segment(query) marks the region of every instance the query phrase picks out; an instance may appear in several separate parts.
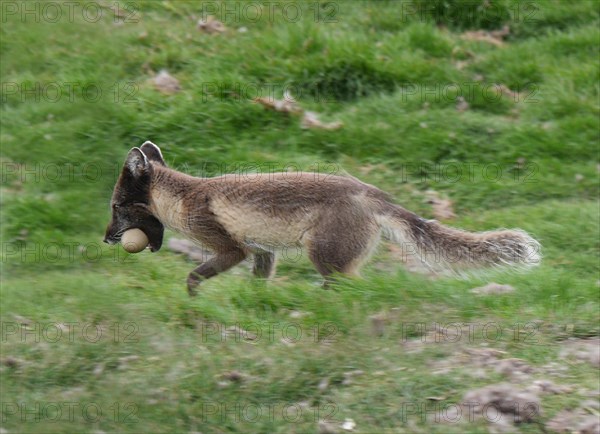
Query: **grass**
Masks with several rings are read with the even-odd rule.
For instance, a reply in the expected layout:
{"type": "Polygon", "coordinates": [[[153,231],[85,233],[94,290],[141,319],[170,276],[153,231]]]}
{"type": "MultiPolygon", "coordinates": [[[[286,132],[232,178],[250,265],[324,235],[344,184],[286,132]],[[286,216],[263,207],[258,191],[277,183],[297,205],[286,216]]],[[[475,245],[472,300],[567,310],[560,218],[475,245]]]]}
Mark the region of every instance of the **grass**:
{"type": "MultiPolygon", "coordinates": [[[[356,422],[355,432],[486,432],[489,424],[479,421],[448,425],[409,409],[460,403],[469,389],[508,380],[492,369],[477,377],[467,359],[446,374],[435,373],[440,363],[468,348],[496,348],[535,367],[535,376],[574,386],[572,393],[542,396],[543,424],[563,408],[577,407],[598,380],[597,368],[559,357],[565,339],[599,336],[598,281],[599,7],[594,1],[486,2],[353,2],[291,3],[300,13],[298,20],[285,19],[283,2],[256,21],[243,6],[225,18],[223,2],[139,2],[119,19],[106,4],[95,23],[76,6],[71,20],[65,10],[55,23],[38,2],[39,20],[3,5],[1,37],[2,291],[2,430],[9,432],[317,432],[319,419],[338,425],[349,417],[356,422]],[[109,218],[108,200],[126,151],[148,139],[160,145],[169,164],[189,173],[211,175],[251,167],[294,167],[352,174],[389,192],[397,202],[429,219],[434,216],[423,192],[433,188],[452,199],[458,218],[448,223],[471,231],[520,226],[543,243],[544,262],[528,274],[494,271],[461,279],[431,279],[405,271],[383,248],[366,268],[363,280],[340,280],[334,291],[321,290],[318,276],[304,256],[291,253],[280,261],[277,278],[266,284],[249,280],[250,270],[241,266],[203,284],[201,296],[190,300],[183,284],[193,264],[165,249],[133,255],[99,243],[109,218]],[[252,97],[271,88],[278,99],[288,87],[304,107],[319,112],[324,120],[343,120],[344,128],[334,131],[302,129],[297,120],[249,102],[252,97]],[[434,325],[470,324],[476,338],[424,345],[422,351],[408,351],[406,343],[426,336],[421,327],[434,325]],[[463,31],[500,29],[506,23],[511,29],[503,47],[460,38],[463,31]],[[163,68],[179,79],[182,91],[170,96],[157,92],[149,80],[163,68]],[[207,36],[194,28],[204,9],[224,21],[228,32],[207,36]],[[514,285],[516,292],[499,296],[473,296],[468,290],[492,281],[514,285]],[[516,99],[494,94],[494,83],[520,93],[516,99]],[[555,362],[565,367],[565,377],[548,375],[545,366],[555,362]],[[373,315],[387,318],[383,332],[374,335],[373,315]],[[455,109],[460,92],[470,107],[464,113],[455,109]]],[[[527,433],[540,432],[537,424],[522,424],[513,429],[527,433]]]]}

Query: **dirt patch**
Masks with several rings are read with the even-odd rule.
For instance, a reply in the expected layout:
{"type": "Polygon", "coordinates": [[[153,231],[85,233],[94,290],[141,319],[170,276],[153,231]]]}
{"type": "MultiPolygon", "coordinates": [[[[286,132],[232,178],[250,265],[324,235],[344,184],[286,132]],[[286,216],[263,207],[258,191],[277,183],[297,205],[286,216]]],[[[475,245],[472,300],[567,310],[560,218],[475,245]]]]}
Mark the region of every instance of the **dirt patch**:
{"type": "Polygon", "coordinates": [[[562,410],[546,423],[546,427],[549,431],[559,433],[596,434],[600,433],[600,419],[598,416],[598,401],[584,401],[580,407],[574,410],[568,409],[562,410]]]}
{"type": "Polygon", "coordinates": [[[560,358],[573,358],[579,361],[586,362],[595,367],[600,368],[600,338],[595,338],[591,339],[568,339],[562,343],[562,348],[560,352],[560,358]]]}
{"type": "Polygon", "coordinates": [[[488,43],[498,47],[504,46],[504,38],[510,34],[510,30],[509,26],[505,25],[502,29],[498,30],[490,31],[481,30],[473,31],[468,31],[462,34],[461,37],[464,40],[488,43]]]}
{"type": "Polygon", "coordinates": [[[451,356],[436,362],[432,366],[434,374],[447,374],[458,368],[467,368],[466,372],[469,376],[480,379],[485,379],[490,377],[492,370],[502,375],[511,381],[520,382],[527,381],[537,371],[525,361],[517,358],[504,358],[507,354],[506,352],[491,348],[464,348],[451,356]]]}
{"type": "Polygon", "coordinates": [[[286,92],[282,100],[275,99],[274,97],[258,97],[254,99],[255,102],[263,106],[268,109],[275,110],[273,111],[289,114],[300,114],[304,111],[298,104],[295,98],[288,92],[286,92]]]}
{"type": "Polygon", "coordinates": [[[574,391],[574,389],[572,386],[564,385],[558,385],[553,382],[549,380],[535,380],[532,385],[526,389],[537,394],[557,394],[570,393],[574,391]]]}
{"type": "Polygon", "coordinates": [[[539,397],[535,394],[518,388],[511,384],[502,383],[487,386],[467,392],[463,399],[465,407],[472,407],[472,414],[474,418],[483,418],[488,422],[508,427],[512,424],[526,423],[538,420],[542,413],[541,403],[539,397]]]}
{"type": "Polygon", "coordinates": [[[344,125],[341,121],[329,122],[322,122],[319,117],[320,115],[314,112],[305,110],[301,107],[289,92],[285,92],[283,100],[278,100],[272,97],[259,97],[254,99],[254,102],[258,103],[268,109],[287,114],[300,115],[301,117],[301,128],[306,129],[314,129],[335,130],[340,128],[344,125]]]}
{"type": "Polygon", "coordinates": [[[524,380],[529,378],[531,374],[535,372],[534,368],[529,365],[523,360],[515,358],[510,358],[506,359],[498,360],[494,367],[495,371],[509,378],[516,380],[524,380]]]}

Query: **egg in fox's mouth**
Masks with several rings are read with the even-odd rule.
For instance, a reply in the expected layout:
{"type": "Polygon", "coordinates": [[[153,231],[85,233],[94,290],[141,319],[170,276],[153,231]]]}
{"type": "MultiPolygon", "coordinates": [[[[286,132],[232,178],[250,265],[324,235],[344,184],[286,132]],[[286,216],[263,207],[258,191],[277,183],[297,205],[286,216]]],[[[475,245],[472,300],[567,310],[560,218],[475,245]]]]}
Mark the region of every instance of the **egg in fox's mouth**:
{"type": "MultiPolygon", "coordinates": [[[[106,238],[102,241],[110,245],[114,245],[118,244],[122,242],[122,237],[121,235],[118,239],[112,238],[106,238]]],[[[160,249],[156,247],[154,243],[150,242],[147,243],[149,244],[145,247],[154,253],[160,249]]]]}

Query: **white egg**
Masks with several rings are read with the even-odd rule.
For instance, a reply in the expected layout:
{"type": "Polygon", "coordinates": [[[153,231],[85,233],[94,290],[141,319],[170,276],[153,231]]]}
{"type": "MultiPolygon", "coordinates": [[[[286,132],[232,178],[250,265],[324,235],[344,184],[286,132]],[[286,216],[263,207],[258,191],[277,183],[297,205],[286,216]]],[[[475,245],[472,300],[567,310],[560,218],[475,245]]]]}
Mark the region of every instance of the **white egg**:
{"type": "Polygon", "coordinates": [[[139,229],[136,228],[125,231],[121,239],[121,243],[123,247],[127,252],[132,253],[137,253],[143,250],[148,246],[149,240],[145,233],[139,229]]]}

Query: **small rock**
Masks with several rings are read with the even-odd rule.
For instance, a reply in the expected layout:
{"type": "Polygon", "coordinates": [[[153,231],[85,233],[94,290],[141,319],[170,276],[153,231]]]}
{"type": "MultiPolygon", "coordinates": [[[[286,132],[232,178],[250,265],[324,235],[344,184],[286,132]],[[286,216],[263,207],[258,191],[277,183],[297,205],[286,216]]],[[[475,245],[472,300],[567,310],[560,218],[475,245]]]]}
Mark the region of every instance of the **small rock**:
{"type": "Polygon", "coordinates": [[[231,382],[235,383],[239,383],[243,381],[246,377],[246,376],[238,371],[234,370],[225,373],[221,376],[225,379],[230,381],[231,382]]]}
{"type": "Polygon", "coordinates": [[[292,310],[289,314],[290,318],[297,319],[301,318],[306,316],[307,314],[306,312],[302,312],[294,310],[292,310]]]}
{"type": "Polygon", "coordinates": [[[307,401],[301,401],[297,403],[298,407],[299,407],[303,410],[306,411],[310,410],[311,407],[309,402],[307,401]]]}
{"type": "Polygon", "coordinates": [[[329,385],[329,379],[327,378],[323,378],[320,382],[318,386],[318,390],[321,392],[325,392],[329,385]]]}
{"type": "Polygon", "coordinates": [[[573,391],[572,386],[558,385],[549,380],[536,380],[527,390],[537,394],[542,393],[558,394],[569,393],[573,391]]]}
{"type": "Polygon", "coordinates": [[[12,369],[13,369],[17,368],[20,364],[20,360],[16,358],[10,356],[6,356],[8,357],[3,358],[0,363],[12,369]]]}
{"type": "Polygon", "coordinates": [[[127,368],[129,363],[135,361],[139,359],[139,356],[135,355],[131,355],[127,356],[121,357],[118,360],[119,364],[118,369],[122,370],[127,368]]]}
{"type": "Polygon", "coordinates": [[[569,339],[564,342],[564,347],[560,352],[560,358],[573,357],[579,360],[587,362],[596,367],[600,367],[600,339],[596,338],[591,339],[569,339]]]}
{"type": "Polygon", "coordinates": [[[425,398],[427,399],[425,400],[434,401],[442,401],[448,398],[445,396],[430,396],[425,398]]]}
{"type": "Polygon", "coordinates": [[[584,418],[577,426],[577,434],[600,434],[600,418],[596,415],[589,415],[584,418]]]}
{"type": "Polygon", "coordinates": [[[354,377],[363,375],[365,371],[359,370],[355,370],[353,371],[349,371],[344,373],[344,379],[343,379],[341,384],[345,386],[351,385],[353,381],[352,380],[354,377]]]}
{"type": "Polygon", "coordinates": [[[173,94],[179,92],[181,88],[177,79],[171,75],[165,70],[161,70],[153,79],[154,87],[159,91],[164,94],[173,94]]]}
{"type": "Polygon", "coordinates": [[[371,316],[370,317],[372,328],[372,333],[376,336],[383,336],[385,332],[385,328],[387,321],[387,316],[383,313],[379,313],[371,316]]]}
{"type": "Polygon", "coordinates": [[[202,31],[209,34],[222,33],[226,31],[226,27],[223,23],[212,16],[207,16],[209,17],[198,19],[197,26],[198,30],[202,31]]]}
{"type": "Polygon", "coordinates": [[[589,399],[584,401],[581,404],[582,408],[596,410],[596,411],[600,410],[600,402],[599,402],[596,400],[589,399]]]}
{"type": "MultiPolygon", "coordinates": [[[[27,318],[17,314],[13,314],[13,317],[15,321],[23,325],[30,325],[34,322],[33,321],[27,318]]],[[[22,236],[25,237],[27,236],[27,233],[22,232],[27,230],[22,230],[24,231],[21,231],[22,236]]]]}
{"type": "Polygon", "coordinates": [[[343,429],[347,431],[353,431],[356,426],[356,423],[351,419],[350,418],[346,418],[344,422],[342,424],[342,429],[343,429]]]}
{"type": "Polygon", "coordinates": [[[503,358],[507,353],[503,351],[492,348],[466,348],[465,351],[476,364],[483,366],[487,366],[491,364],[495,364],[498,360],[503,358]]]}
{"type": "Polygon", "coordinates": [[[464,32],[461,36],[462,39],[470,41],[485,42],[493,45],[497,47],[502,47],[504,43],[503,39],[510,34],[510,29],[506,24],[501,30],[487,31],[483,30],[469,31],[464,32]]]}
{"type": "Polygon", "coordinates": [[[285,91],[284,95],[282,100],[278,100],[272,97],[257,97],[253,101],[262,105],[266,108],[279,112],[293,114],[298,114],[303,112],[302,108],[298,104],[296,100],[289,91],[285,91]]]}
{"type": "Polygon", "coordinates": [[[305,129],[314,128],[322,129],[327,130],[335,130],[341,128],[344,124],[340,121],[331,122],[329,123],[323,122],[318,118],[318,114],[314,112],[309,111],[305,111],[303,115],[301,123],[301,127],[305,129]]]}
{"type": "Polygon", "coordinates": [[[504,284],[499,284],[493,282],[481,287],[477,287],[470,290],[471,293],[483,295],[498,294],[502,294],[514,292],[515,288],[510,285],[504,284]]]}
{"type": "Polygon", "coordinates": [[[94,366],[93,374],[96,376],[100,376],[104,371],[104,364],[100,363],[99,363],[94,366]]]}
{"type": "Polygon", "coordinates": [[[230,386],[231,382],[225,381],[218,381],[217,383],[217,387],[222,389],[230,386]]]}
{"type": "Polygon", "coordinates": [[[457,97],[456,110],[460,112],[464,112],[470,108],[470,106],[468,102],[461,96],[457,97]]]}
{"type": "Polygon", "coordinates": [[[565,434],[596,434],[600,433],[600,419],[597,414],[589,415],[582,407],[575,410],[561,410],[550,420],[546,423],[546,428],[553,432],[565,434]]]}
{"type": "Polygon", "coordinates": [[[498,361],[495,369],[498,373],[509,376],[516,376],[524,374],[530,374],[534,372],[534,369],[524,361],[520,359],[514,358],[507,359],[503,359],[498,361]]]}
{"type": "Polygon", "coordinates": [[[283,336],[280,340],[281,343],[287,346],[294,346],[296,342],[296,340],[290,338],[284,337],[283,336]]]}
{"type": "Polygon", "coordinates": [[[82,386],[78,386],[80,387],[74,387],[67,389],[63,391],[61,397],[68,399],[81,398],[82,395],[86,392],[86,388],[82,386]]]}
{"type": "Polygon", "coordinates": [[[246,330],[236,325],[234,325],[226,328],[227,329],[222,330],[221,334],[223,339],[231,338],[236,340],[240,339],[244,341],[254,341],[259,337],[254,333],[246,330]]]}
{"type": "Polygon", "coordinates": [[[323,420],[319,420],[318,423],[318,430],[319,434],[336,434],[339,432],[337,429],[336,425],[331,422],[323,420]]]}
{"type": "Polygon", "coordinates": [[[467,60],[459,60],[454,63],[454,64],[457,70],[462,70],[470,64],[471,62],[467,60]]]}
{"type": "Polygon", "coordinates": [[[572,432],[578,416],[576,413],[570,410],[561,410],[551,419],[546,423],[545,427],[549,430],[553,432],[560,433],[568,433],[572,432]]]}

